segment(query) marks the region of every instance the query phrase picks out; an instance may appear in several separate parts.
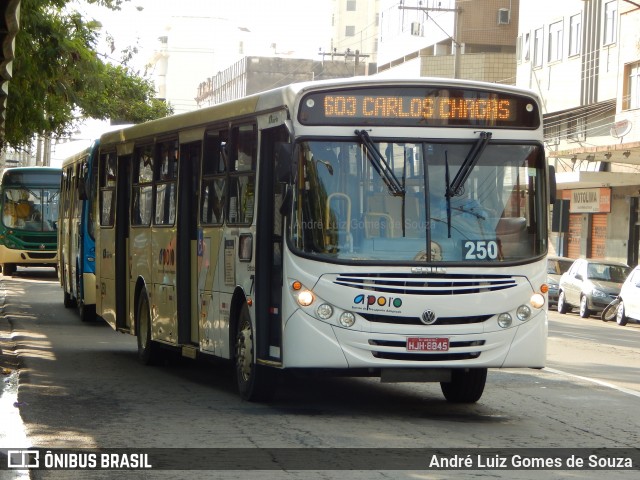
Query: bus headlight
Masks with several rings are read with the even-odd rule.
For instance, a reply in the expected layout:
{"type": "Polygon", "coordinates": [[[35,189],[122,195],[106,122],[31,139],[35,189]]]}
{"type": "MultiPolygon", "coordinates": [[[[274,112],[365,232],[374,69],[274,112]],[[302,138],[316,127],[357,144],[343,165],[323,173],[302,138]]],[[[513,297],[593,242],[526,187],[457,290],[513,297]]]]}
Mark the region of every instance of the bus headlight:
{"type": "Polygon", "coordinates": [[[545,299],[543,295],[539,293],[534,293],[536,294],[533,294],[530,300],[530,305],[535,308],[539,309],[543,307],[545,303],[545,299]]]}
{"type": "Polygon", "coordinates": [[[316,308],[316,313],[319,318],[323,320],[328,320],[333,314],[333,307],[326,303],[322,303],[324,304],[319,305],[317,309],[316,308]]]}
{"type": "Polygon", "coordinates": [[[297,296],[297,300],[300,305],[304,307],[308,306],[312,304],[314,300],[314,296],[312,292],[308,290],[301,290],[303,291],[299,291],[297,296]]]}
{"type": "Polygon", "coordinates": [[[522,305],[517,308],[516,314],[517,318],[521,321],[525,321],[529,319],[531,315],[531,308],[526,305],[522,305]]]}
{"type": "Polygon", "coordinates": [[[340,324],[343,326],[348,328],[353,326],[355,322],[355,316],[353,313],[345,311],[340,315],[339,320],[340,324]]]}
{"type": "Polygon", "coordinates": [[[511,326],[512,322],[512,318],[510,314],[508,313],[501,313],[498,317],[497,321],[499,326],[502,328],[507,328],[511,326]]]}

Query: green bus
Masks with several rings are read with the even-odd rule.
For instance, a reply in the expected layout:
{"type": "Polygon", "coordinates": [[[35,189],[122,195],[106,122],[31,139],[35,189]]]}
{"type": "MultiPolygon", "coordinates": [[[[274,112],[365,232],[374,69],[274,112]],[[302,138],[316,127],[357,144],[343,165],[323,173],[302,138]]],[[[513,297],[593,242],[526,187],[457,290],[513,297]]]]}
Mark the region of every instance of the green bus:
{"type": "Polygon", "coordinates": [[[4,170],[0,179],[0,200],[2,208],[2,220],[0,224],[0,265],[5,276],[12,275],[18,266],[28,267],[35,266],[49,266],[57,268],[57,252],[58,234],[57,229],[60,188],[62,169],[53,167],[17,167],[4,170]]]}

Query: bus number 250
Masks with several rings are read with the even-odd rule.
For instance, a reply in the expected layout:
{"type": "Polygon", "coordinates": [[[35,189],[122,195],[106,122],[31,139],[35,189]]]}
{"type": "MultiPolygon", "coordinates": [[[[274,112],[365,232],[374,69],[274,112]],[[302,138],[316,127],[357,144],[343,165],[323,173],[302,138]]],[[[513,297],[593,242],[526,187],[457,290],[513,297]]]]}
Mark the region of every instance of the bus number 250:
{"type": "Polygon", "coordinates": [[[475,240],[473,241],[469,240],[464,243],[464,258],[467,260],[486,260],[488,259],[493,260],[498,258],[499,254],[498,242],[494,240],[485,241],[487,240],[475,240]]]}

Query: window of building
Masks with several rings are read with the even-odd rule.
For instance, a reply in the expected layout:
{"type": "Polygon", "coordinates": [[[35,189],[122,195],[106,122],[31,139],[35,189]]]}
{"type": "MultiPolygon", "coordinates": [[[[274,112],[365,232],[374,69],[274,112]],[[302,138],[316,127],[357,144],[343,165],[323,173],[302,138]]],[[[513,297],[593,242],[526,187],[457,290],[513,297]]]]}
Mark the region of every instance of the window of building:
{"type": "Polygon", "coordinates": [[[345,36],[348,37],[355,36],[355,26],[351,25],[345,27],[345,36]]]}
{"type": "Polygon", "coordinates": [[[625,92],[626,103],[627,109],[636,109],[640,108],[640,62],[636,62],[625,67],[627,80],[625,92]]]}
{"type": "Polygon", "coordinates": [[[568,120],[567,131],[567,139],[570,141],[580,142],[586,140],[586,126],[587,120],[583,115],[578,117],[573,117],[568,120]]]}
{"type": "Polygon", "coordinates": [[[617,1],[615,0],[614,1],[610,1],[605,4],[605,10],[604,33],[603,37],[605,45],[611,44],[616,42],[617,32],[617,1]]]}
{"type": "Polygon", "coordinates": [[[522,61],[522,55],[523,39],[522,35],[517,37],[516,50],[516,55],[517,63],[521,63],[522,61]]]}
{"type": "Polygon", "coordinates": [[[556,61],[562,59],[563,39],[563,22],[559,21],[554,23],[549,26],[549,34],[548,57],[548,61],[551,62],[556,61]]]}
{"type": "Polygon", "coordinates": [[[569,28],[569,56],[577,55],[577,54],[581,53],[582,22],[581,13],[570,17],[569,28]]]}
{"type": "Polygon", "coordinates": [[[356,11],[356,0],[348,0],[347,3],[346,10],[349,11],[356,11]]]}
{"type": "Polygon", "coordinates": [[[543,29],[541,28],[534,31],[534,51],[533,66],[538,67],[542,66],[543,58],[543,29]]]}
{"type": "Polygon", "coordinates": [[[523,54],[525,62],[530,60],[530,33],[528,32],[524,34],[523,47],[523,54]]]}

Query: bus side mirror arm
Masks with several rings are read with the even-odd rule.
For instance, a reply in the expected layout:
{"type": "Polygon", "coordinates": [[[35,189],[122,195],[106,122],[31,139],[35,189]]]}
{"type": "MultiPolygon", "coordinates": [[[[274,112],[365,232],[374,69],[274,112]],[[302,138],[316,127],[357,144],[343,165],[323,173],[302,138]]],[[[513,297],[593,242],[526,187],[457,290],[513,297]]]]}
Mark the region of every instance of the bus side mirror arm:
{"type": "Polygon", "coordinates": [[[548,166],[549,174],[549,182],[550,204],[552,205],[556,202],[557,190],[556,177],[555,168],[552,164],[548,166]]]}

